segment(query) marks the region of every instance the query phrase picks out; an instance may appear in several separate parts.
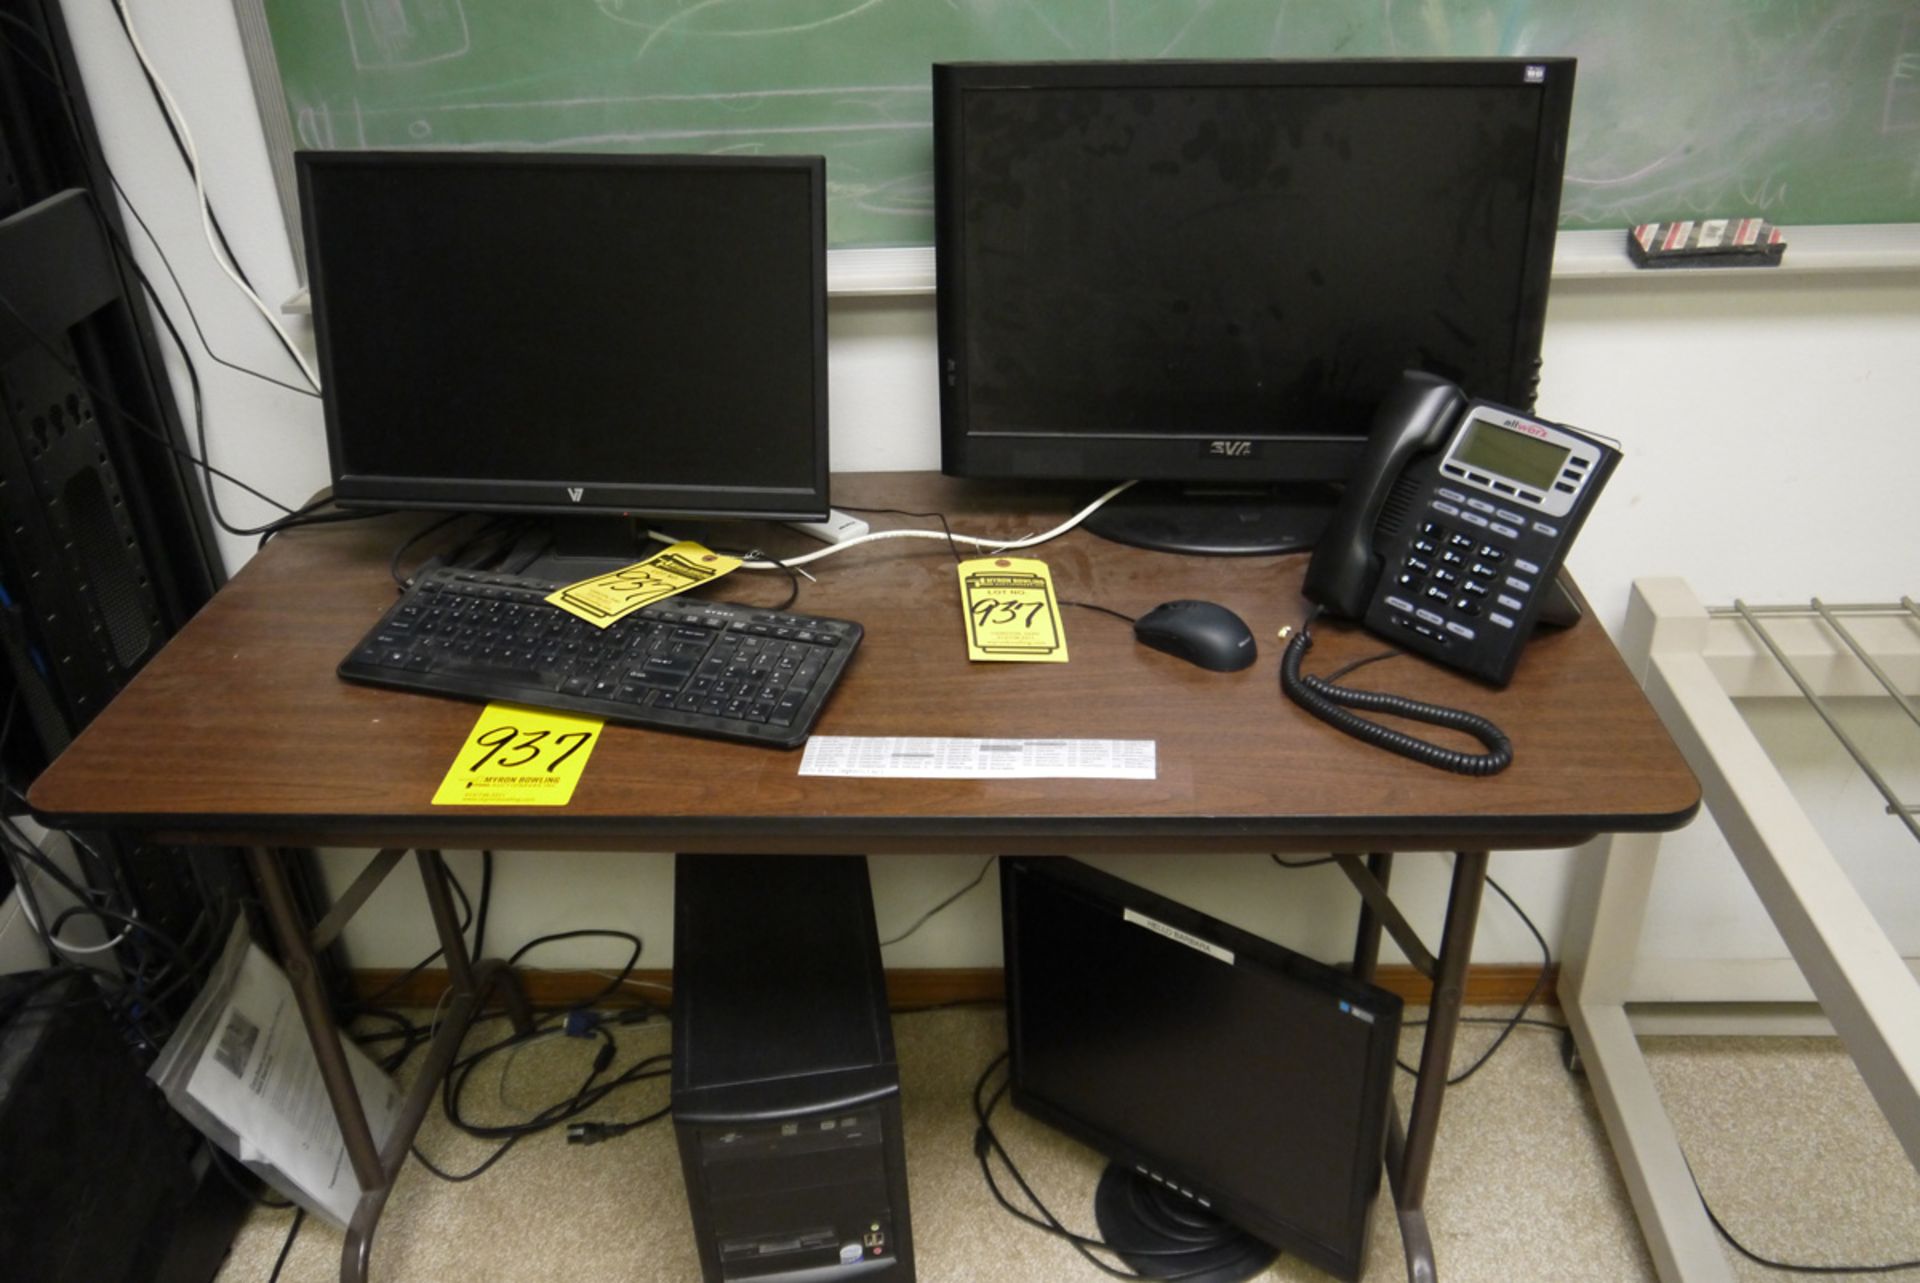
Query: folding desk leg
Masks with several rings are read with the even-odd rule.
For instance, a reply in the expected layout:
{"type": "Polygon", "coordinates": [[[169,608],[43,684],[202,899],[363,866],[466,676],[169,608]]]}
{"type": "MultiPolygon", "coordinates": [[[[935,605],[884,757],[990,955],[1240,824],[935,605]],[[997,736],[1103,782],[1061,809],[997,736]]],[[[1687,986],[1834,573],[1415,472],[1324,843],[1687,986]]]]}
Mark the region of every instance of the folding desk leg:
{"type": "Polygon", "coordinates": [[[499,960],[471,964],[447,887],[447,873],[438,851],[416,851],[430,907],[449,970],[451,995],[420,1072],[404,1100],[384,1150],[376,1146],[358,1089],[353,1082],[338,1027],[319,979],[319,970],[307,932],[277,858],[265,849],[251,848],[248,854],[310,1042],[352,1166],[362,1192],[344,1240],[340,1272],[342,1283],[365,1283],[375,1228],[397,1175],[440,1082],[454,1058],[467,1029],[491,989],[499,986],[516,1031],[530,1031],[532,1017],[516,976],[499,960]]]}
{"type": "Polygon", "coordinates": [[[532,1030],[531,1013],[517,975],[500,960],[471,962],[448,888],[449,875],[439,850],[417,849],[415,853],[448,972],[449,986],[441,1017],[421,1068],[398,1113],[385,1149],[381,1153],[381,1180],[376,1184],[366,1184],[342,1245],[341,1283],[364,1283],[368,1275],[373,1236],[386,1201],[439,1086],[458,1053],[466,1033],[492,989],[499,988],[515,1031],[524,1034],[532,1030]]]}
{"type": "MultiPolygon", "coordinates": [[[[1424,1211],[1424,1197],[1464,992],[1464,981],[1488,865],[1486,852],[1459,852],[1456,857],[1440,950],[1430,965],[1433,990],[1409,1123],[1403,1130],[1397,1106],[1389,1102],[1386,1166],[1394,1199],[1411,1283],[1433,1283],[1438,1277],[1424,1211]]],[[[1365,900],[1355,943],[1353,971],[1360,979],[1372,979],[1383,922],[1381,915],[1365,900]]],[[[1368,857],[1367,872],[1383,893],[1391,871],[1392,855],[1375,852],[1368,857]]],[[[1357,886],[1366,880],[1351,859],[1343,861],[1357,886]]],[[[1426,959],[1415,956],[1416,964],[1426,971],[1426,959]]]]}
{"type": "MultiPolygon", "coordinates": [[[[1375,913],[1370,903],[1363,898],[1360,918],[1356,933],[1351,971],[1353,975],[1364,981],[1371,982],[1376,974],[1382,925],[1379,915],[1375,913]]],[[[1383,892],[1387,889],[1391,874],[1393,861],[1393,853],[1375,852],[1368,855],[1368,870],[1383,892]]]]}

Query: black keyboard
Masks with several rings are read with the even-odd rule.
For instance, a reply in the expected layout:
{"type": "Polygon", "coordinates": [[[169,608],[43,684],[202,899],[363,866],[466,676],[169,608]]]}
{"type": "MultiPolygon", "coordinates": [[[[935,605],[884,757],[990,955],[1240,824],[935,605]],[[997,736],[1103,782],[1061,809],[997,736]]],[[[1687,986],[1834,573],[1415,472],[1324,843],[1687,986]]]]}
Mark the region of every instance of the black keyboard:
{"type": "Polygon", "coordinates": [[[562,585],[532,578],[441,568],[417,579],[340,665],[338,675],[349,681],[478,699],[508,701],[653,728],[789,748],[802,744],[863,636],[861,625],[846,621],[680,597],[649,605],[602,629],[543,600],[562,585]]]}

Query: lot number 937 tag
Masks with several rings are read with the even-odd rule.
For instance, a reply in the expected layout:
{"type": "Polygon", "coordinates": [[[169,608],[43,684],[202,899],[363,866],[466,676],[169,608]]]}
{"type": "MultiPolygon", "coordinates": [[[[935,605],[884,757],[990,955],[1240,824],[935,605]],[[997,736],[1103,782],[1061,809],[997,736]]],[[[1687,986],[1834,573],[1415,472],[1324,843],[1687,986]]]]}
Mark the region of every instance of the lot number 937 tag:
{"type": "Polygon", "coordinates": [[[1047,565],[1039,560],[1001,557],[970,560],[958,566],[970,660],[1067,663],[1068,655],[1057,602],[1047,565]]]}
{"type": "Polygon", "coordinates": [[[497,805],[564,806],[569,802],[603,727],[601,720],[505,704],[489,704],[480,716],[432,799],[433,805],[497,805]]]}

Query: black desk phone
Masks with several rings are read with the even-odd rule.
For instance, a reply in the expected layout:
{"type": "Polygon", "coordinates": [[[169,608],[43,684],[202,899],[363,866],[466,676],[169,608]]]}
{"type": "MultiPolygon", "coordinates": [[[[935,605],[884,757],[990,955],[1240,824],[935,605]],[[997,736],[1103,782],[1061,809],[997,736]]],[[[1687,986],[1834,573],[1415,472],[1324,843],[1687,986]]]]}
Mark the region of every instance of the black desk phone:
{"type": "Polygon", "coordinates": [[[1483,401],[1470,401],[1452,383],[1409,371],[1376,411],[1365,454],[1317,547],[1305,577],[1304,594],[1332,614],[1362,620],[1368,629],[1410,650],[1500,686],[1508,681],[1547,601],[1558,592],[1557,577],[1568,549],[1622,454],[1613,444],[1584,432],[1483,401]]]}

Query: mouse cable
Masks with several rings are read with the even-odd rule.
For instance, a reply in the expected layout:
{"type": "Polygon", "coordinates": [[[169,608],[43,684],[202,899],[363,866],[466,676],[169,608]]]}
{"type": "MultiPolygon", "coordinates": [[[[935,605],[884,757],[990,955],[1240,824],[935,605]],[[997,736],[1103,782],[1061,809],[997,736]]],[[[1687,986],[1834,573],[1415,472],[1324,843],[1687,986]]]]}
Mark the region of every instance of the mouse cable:
{"type": "Polygon", "coordinates": [[[1320,611],[1316,606],[1282,653],[1279,682],[1286,696],[1316,718],[1353,737],[1427,766],[1469,776],[1490,776],[1506,769],[1512,763],[1512,743],[1494,723],[1475,714],[1394,695],[1339,686],[1322,678],[1301,674],[1301,665],[1312,644],[1312,626],[1320,611]],[[1488,752],[1475,754],[1443,747],[1350,712],[1351,707],[1386,714],[1462,732],[1481,742],[1488,752]]]}
{"type": "MultiPolygon", "coordinates": [[[[898,529],[872,532],[796,556],[778,560],[750,561],[741,563],[743,569],[762,570],[800,567],[814,561],[860,545],[890,539],[910,538],[942,540],[952,544],[964,544],[987,551],[989,555],[1036,546],[1066,534],[1137,481],[1129,480],[1114,486],[1062,523],[1048,531],[1014,540],[991,539],[952,532],[917,529],[898,529]]],[[[668,544],[680,541],[676,537],[656,530],[648,530],[649,537],[668,544]]]]}
{"type": "Polygon", "coordinates": [[[1062,598],[1059,603],[1064,606],[1071,606],[1107,614],[1130,624],[1134,624],[1138,622],[1136,618],[1110,608],[1087,602],[1062,598]]]}

